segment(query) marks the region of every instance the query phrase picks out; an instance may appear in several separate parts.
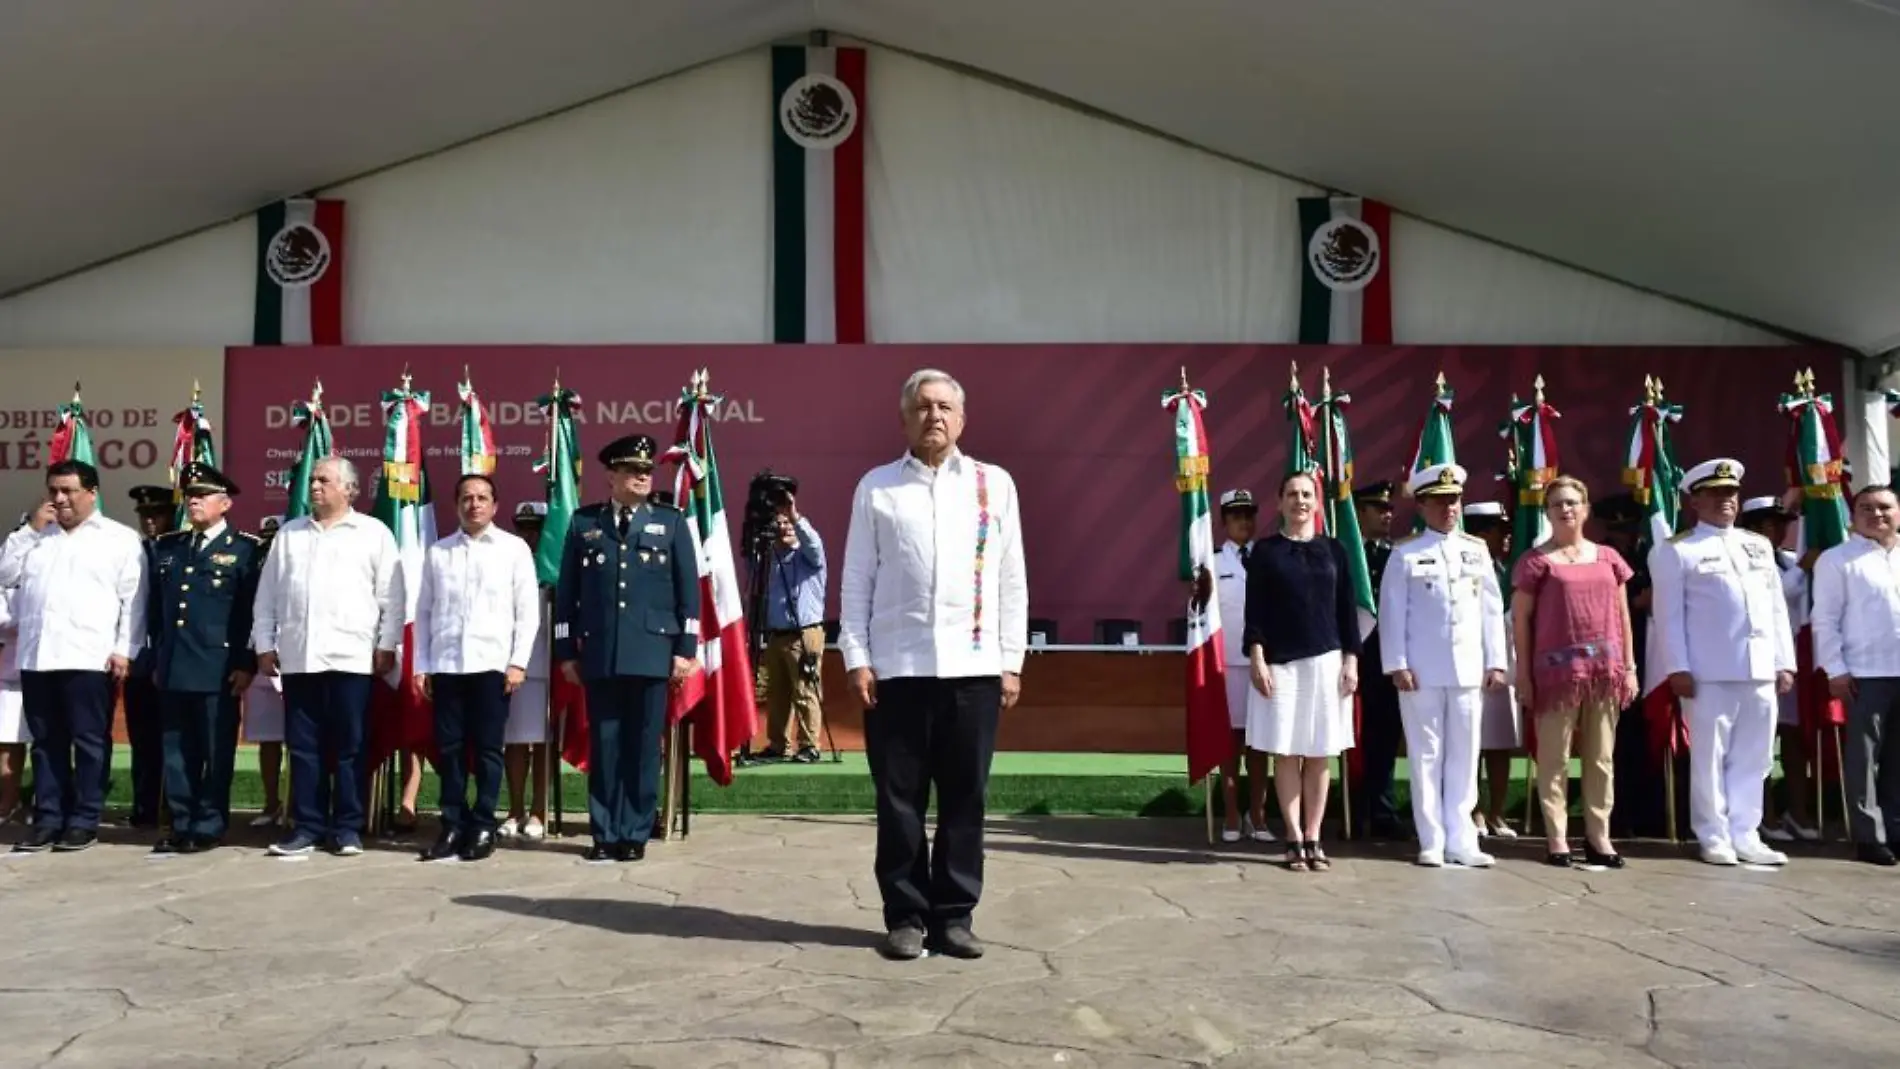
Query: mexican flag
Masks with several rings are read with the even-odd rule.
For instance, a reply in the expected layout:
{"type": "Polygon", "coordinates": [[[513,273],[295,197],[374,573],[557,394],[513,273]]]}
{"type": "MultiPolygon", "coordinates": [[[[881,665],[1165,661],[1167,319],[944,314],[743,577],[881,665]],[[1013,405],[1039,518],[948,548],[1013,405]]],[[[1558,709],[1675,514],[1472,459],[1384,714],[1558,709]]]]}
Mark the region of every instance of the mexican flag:
{"type": "MultiPolygon", "coordinates": [[[[1670,437],[1669,425],[1682,419],[1682,406],[1663,401],[1661,382],[1646,378],[1644,399],[1633,409],[1623,479],[1648,519],[1648,539],[1651,546],[1663,544],[1674,537],[1679,523],[1682,474],[1670,437]]],[[[1644,662],[1646,677],[1642,682],[1644,717],[1649,736],[1652,756],[1660,760],[1688,749],[1687,725],[1681,715],[1679,703],[1667,685],[1667,676],[1660,671],[1660,630],[1652,624],[1648,629],[1644,662]]]]}
{"type": "Polygon", "coordinates": [[[1358,523],[1356,503],[1353,498],[1354,458],[1346,416],[1351,399],[1349,394],[1333,392],[1328,371],[1323,378],[1321,400],[1316,409],[1319,434],[1319,463],[1324,479],[1323,513],[1325,530],[1341,543],[1346,555],[1362,641],[1375,628],[1377,614],[1377,593],[1372,586],[1363,536],[1358,523]]]}
{"type": "MultiPolygon", "coordinates": [[[[1407,477],[1434,465],[1456,463],[1455,449],[1450,416],[1454,398],[1454,394],[1441,371],[1435,379],[1433,400],[1423,423],[1415,450],[1406,472],[1407,477]]],[[[1413,525],[1415,531],[1424,530],[1423,515],[1415,515],[1413,525]]]]}
{"type": "MultiPolygon", "coordinates": [[[[1790,421],[1787,457],[1788,487],[1802,491],[1797,553],[1805,561],[1810,555],[1845,542],[1851,530],[1849,479],[1831,395],[1815,393],[1812,370],[1796,376],[1796,391],[1780,397],[1778,409],[1790,421]]],[[[1804,624],[1795,638],[1798,664],[1797,701],[1804,733],[1812,740],[1823,727],[1845,725],[1847,718],[1844,704],[1830,695],[1824,675],[1814,665],[1812,624],[1804,624]]],[[[1825,766],[1817,760],[1817,769],[1825,766]]]]}
{"type": "Polygon", "coordinates": [[[202,404],[200,387],[195,383],[191,400],[186,410],[177,413],[174,418],[176,428],[170,462],[168,466],[176,509],[176,527],[181,530],[186,526],[185,503],[181,480],[184,469],[188,464],[197,463],[215,466],[216,457],[211,424],[202,404]]]}
{"type": "Polygon", "coordinates": [[[1198,782],[1233,754],[1234,746],[1226,693],[1222,618],[1212,587],[1216,552],[1208,488],[1209,452],[1203,413],[1208,401],[1204,392],[1188,389],[1184,373],[1181,387],[1163,394],[1162,406],[1171,412],[1174,422],[1176,486],[1181,508],[1179,575],[1183,580],[1209,579],[1206,598],[1191,597],[1187,615],[1186,699],[1186,752],[1190,782],[1198,782]]]}
{"type": "Polygon", "coordinates": [[[1543,379],[1540,375],[1535,381],[1533,401],[1522,403],[1514,395],[1507,427],[1511,472],[1514,494],[1511,508],[1512,538],[1510,557],[1504,564],[1508,570],[1522,554],[1549,538],[1550,526],[1544,509],[1545,487],[1558,475],[1559,457],[1555,425],[1560,413],[1544,399],[1543,379]]]}
{"type": "Polygon", "coordinates": [[[293,402],[291,413],[292,425],[304,429],[304,443],[297,463],[287,476],[289,497],[285,514],[285,522],[311,514],[309,483],[317,462],[335,453],[331,428],[322,403],[322,387],[320,380],[315,383],[310,400],[293,402]]]}
{"type": "MultiPolygon", "coordinates": [[[[579,483],[583,465],[580,452],[576,417],[582,401],[574,391],[563,389],[557,379],[550,393],[539,397],[536,403],[549,427],[547,448],[533,470],[544,477],[548,510],[536,554],[537,578],[542,587],[552,587],[558,582],[560,566],[572,517],[579,504],[579,483]]],[[[554,663],[550,663],[550,731],[557,718],[565,718],[559,733],[563,760],[577,769],[587,770],[591,753],[584,687],[568,682],[554,663]]]]}
{"type": "Polygon", "coordinates": [[[865,208],[866,54],[862,48],[779,46],[772,49],[772,285],[773,341],[780,343],[863,343],[867,341],[865,208]]]}
{"type": "MultiPolygon", "coordinates": [[[[1326,498],[1325,475],[1317,459],[1317,411],[1304,394],[1297,377],[1297,364],[1293,364],[1290,374],[1290,388],[1283,401],[1290,429],[1289,451],[1285,475],[1309,474],[1319,483],[1317,497],[1322,503],[1326,498]]],[[[1323,507],[1315,515],[1318,532],[1322,534],[1329,532],[1323,507]]]]}
{"type": "Polygon", "coordinates": [[[1298,202],[1302,272],[1299,336],[1300,344],[1352,344],[1389,345],[1393,341],[1390,272],[1390,209],[1384,204],[1359,197],[1301,197],[1298,202]]]}
{"type": "Polygon", "coordinates": [[[473,387],[467,368],[457,390],[460,407],[460,470],[463,475],[477,474],[492,475],[496,468],[497,454],[490,414],[473,387]]]}
{"type": "Polygon", "coordinates": [[[398,548],[405,598],[403,631],[394,674],[383,678],[384,687],[374,688],[369,755],[372,766],[397,749],[432,751],[434,739],[433,719],[428,700],[414,687],[413,628],[425,553],[437,538],[431,491],[424,467],[421,428],[429,409],[430,394],[413,390],[406,374],[400,386],[381,395],[385,424],[385,445],[372,514],[389,527],[398,548]]]}
{"type": "Polygon", "coordinates": [[[270,205],[256,213],[257,245],[253,342],[257,346],[342,344],[345,231],[345,202],[296,198],[270,205]]]}
{"type": "MultiPolygon", "coordinates": [[[[76,383],[71,403],[57,407],[58,425],[49,444],[48,457],[49,466],[68,460],[80,461],[91,465],[96,469],[98,465],[87,416],[81,397],[79,384],[76,383]]],[[[95,507],[104,514],[103,495],[95,507]]]]}
{"type": "Polygon", "coordinates": [[[707,371],[696,372],[677,405],[679,420],[676,443],[661,459],[676,464],[674,497],[694,524],[701,602],[699,655],[685,686],[674,692],[669,704],[669,722],[693,721],[693,745],[712,779],[723,787],[732,781],[731,752],[757,734],[755,682],[751,665],[742,594],[737,575],[710,423],[722,398],[709,394],[707,371]]]}

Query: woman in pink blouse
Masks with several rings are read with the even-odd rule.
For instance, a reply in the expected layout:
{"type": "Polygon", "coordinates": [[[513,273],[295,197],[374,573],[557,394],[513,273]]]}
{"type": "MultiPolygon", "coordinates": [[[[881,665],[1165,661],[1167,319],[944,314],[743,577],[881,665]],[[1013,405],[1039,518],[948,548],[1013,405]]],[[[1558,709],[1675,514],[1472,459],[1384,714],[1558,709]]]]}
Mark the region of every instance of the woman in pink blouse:
{"type": "Polygon", "coordinates": [[[1546,486],[1544,505],[1552,536],[1520,557],[1512,574],[1517,697],[1535,721],[1537,788],[1548,834],[1548,863],[1565,868],[1573,862],[1568,842],[1568,770],[1573,732],[1582,758],[1586,862],[1617,869],[1625,863],[1609,841],[1614,743],[1618,711],[1635,696],[1637,685],[1630,616],[1623,588],[1634,573],[1614,549],[1591,542],[1582,535],[1589,512],[1587,488],[1579,479],[1561,475],[1546,486]]]}

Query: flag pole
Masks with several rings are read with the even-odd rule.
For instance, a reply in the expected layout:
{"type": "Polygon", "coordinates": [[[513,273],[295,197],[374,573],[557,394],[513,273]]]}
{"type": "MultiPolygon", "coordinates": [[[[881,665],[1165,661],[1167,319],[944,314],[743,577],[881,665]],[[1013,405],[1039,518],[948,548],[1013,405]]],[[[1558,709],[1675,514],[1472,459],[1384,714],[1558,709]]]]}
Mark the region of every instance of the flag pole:
{"type": "MultiPolygon", "coordinates": [[[[1214,776],[1210,774],[1202,777],[1204,818],[1207,843],[1211,846],[1217,844],[1217,833],[1215,807],[1214,776]]],[[[1191,389],[1185,365],[1179,367],[1179,390],[1185,396],[1191,389]]],[[[1253,788],[1250,782],[1246,787],[1250,793],[1253,788]]],[[[1209,597],[1216,596],[1210,588],[1209,597]]],[[[1185,643],[1183,653],[1188,652],[1185,643]]]]}

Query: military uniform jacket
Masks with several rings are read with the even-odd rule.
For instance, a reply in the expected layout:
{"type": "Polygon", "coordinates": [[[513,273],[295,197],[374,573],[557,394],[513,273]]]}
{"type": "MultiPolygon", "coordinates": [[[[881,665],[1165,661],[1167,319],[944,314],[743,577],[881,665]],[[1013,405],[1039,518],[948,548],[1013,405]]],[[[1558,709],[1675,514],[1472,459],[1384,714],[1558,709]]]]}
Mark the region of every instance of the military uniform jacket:
{"type": "Polygon", "coordinates": [[[162,690],[178,692],[211,693],[227,689],[230,672],[255,672],[255,655],[251,647],[254,599],[265,551],[259,538],[226,525],[199,551],[193,552],[191,529],[163,534],[151,543],[151,587],[147,602],[147,632],[155,679],[162,690]]]}
{"type": "Polygon", "coordinates": [[[1217,551],[1215,561],[1216,589],[1224,643],[1224,664],[1230,666],[1245,666],[1250,663],[1244,647],[1244,633],[1247,568],[1241,557],[1241,547],[1228,540],[1217,551]]]}
{"type": "Polygon", "coordinates": [[[633,510],[624,541],[617,531],[614,505],[607,503],[583,507],[573,515],[564,546],[554,605],[555,659],[579,661],[584,679],[630,676],[664,678],[670,675],[673,657],[692,658],[697,654],[700,604],[698,564],[693,534],[683,513],[669,506],[642,505],[633,510]]]}
{"type": "Polygon", "coordinates": [[[1653,589],[1652,609],[1657,636],[1654,671],[1660,676],[1688,671],[1695,679],[1716,682],[1767,682],[1779,672],[1797,670],[1780,566],[1769,540],[1746,530],[1699,525],[1652,549],[1649,560],[1653,589]]]}
{"type": "Polygon", "coordinates": [[[1503,603],[1496,567],[1486,544],[1481,539],[1456,531],[1447,534],[1428,529],[1395,543],[1380,584],[1380,619],[1382,670],[1387,674],[1410,669],[1420,687],[1479,687],[1487,670],[1507,671],[1508,659],[1503,620],[1503,603]]]}

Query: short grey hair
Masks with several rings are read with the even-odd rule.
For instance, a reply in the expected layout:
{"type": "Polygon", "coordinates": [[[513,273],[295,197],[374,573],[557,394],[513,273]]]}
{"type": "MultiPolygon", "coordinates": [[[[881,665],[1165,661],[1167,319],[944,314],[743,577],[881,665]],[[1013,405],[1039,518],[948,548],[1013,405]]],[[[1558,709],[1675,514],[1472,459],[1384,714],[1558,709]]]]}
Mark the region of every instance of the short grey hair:
{"type": "Polygon", "coordinates": [[[326,466],[334,467],[344,486],[349,489],[360,489],[360,482],[357,469],[350,460],[340,455],[332,455],[321,458],[313,467],[312,474],[326,466]]]}
{"type": "Polygon", "coordinates": [[[900,412],[908,413],[914,402],[917,394],[924,386],[933,383],[945,383],[953,390],[959,408],[965,407],[965,391],[959,382],[946,372],[931,368],[919,369],[911,374],[904,384],[900,396],[900,412]]]}

